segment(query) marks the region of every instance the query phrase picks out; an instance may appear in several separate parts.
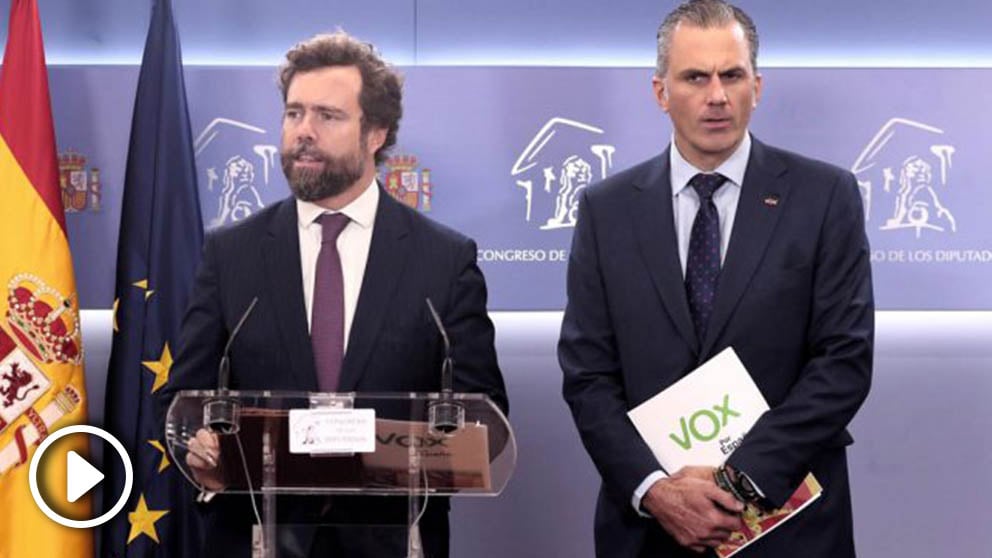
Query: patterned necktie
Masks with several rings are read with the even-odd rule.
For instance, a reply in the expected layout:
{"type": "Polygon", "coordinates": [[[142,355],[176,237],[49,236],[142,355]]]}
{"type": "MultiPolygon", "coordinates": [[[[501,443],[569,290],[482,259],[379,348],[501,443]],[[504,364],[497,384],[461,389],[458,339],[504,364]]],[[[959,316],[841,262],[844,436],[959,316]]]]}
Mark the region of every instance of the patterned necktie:
{"type": "Polygon", "coordinates": [[[699,197],[700,205],[692,227],[686,264],[685,283],[690,310],[698,340],[703,341],[712,310],[721,265],[720,254],[720,230],[719,215],[712,199],[714,194],[726,180],[724,176],[717,174],[700,174],[694,176],[689,183],[694,189],[699,197]]]}
{"type": "Polygon", "coordinates": [[[320,215],[317,220],[322,230],[321,248],[317,260],[312,304],[311,339],[319,390],[323,392],[332,392],[338,390],[344,350],[344,307],[343,276],[340,257],[336,245],[337,238],[350,220],[346,215],[340,213],[320,215]]]}

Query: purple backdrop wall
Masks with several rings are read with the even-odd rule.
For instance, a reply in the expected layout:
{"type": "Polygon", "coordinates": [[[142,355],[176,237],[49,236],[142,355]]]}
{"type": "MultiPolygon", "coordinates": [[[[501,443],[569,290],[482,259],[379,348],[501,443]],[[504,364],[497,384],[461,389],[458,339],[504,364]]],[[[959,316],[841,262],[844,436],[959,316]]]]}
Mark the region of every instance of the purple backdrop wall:
{"type": "MultiPolygon", "coordinates": [[[[494,310],[559,309],[564,305],[564,272],[574,218],[575,194],[588,184],[661,152],[671,133],[668,121],[651,99],[649,69],[457,67],[414,67],[406,70],[405,115],[394,160],[382,172],[383,181],[411,204],[476,239],[494,310]]],[[[878,309],[992,309],[992,290],[981,288],[992,260],[992,244],[986,222],[992,208],[992,193],[978,176],[982,157],[992,151],[992,139],[980,132],[992,124],[992,113],[973,111],[972,92],[992,85],[992,71],[956,69],[766,69],[764,95],[751,129],[761,139],[853,170],[862,184],[873,254],[878,309]]],[[[108,308],[111,304],[121,192],[137,67],[65,66],[51,69],[51,87],[58,142],[71,195],[69,201],[83,209],[67,217],[83,308],[108,308]]],[[[208,227],[231,223],[288,194],[278,162],[280,101],[271,68],[188,67],[187,86],[196,145],[203,214],[208,227]]]]}

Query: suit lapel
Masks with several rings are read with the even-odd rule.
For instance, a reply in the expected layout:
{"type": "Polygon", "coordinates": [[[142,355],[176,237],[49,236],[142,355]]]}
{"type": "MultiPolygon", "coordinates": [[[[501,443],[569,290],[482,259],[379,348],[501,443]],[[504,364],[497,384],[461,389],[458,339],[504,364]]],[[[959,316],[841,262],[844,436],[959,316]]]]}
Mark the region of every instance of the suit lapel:
{"type": "Polygon", "coordinates": [[[400,278],[407,264],[409,254],[408,237],[410,226],[409,218],[397,202],[386,192],[380,189],[379,199],[370,248],[362,285],[349,337],[349,341],[343,364],[339,391],[353,391],[357,386],[384,323],[385,316],[397,289],[402,282],[400,278]]]}
{"type": "Polygon", "coordinates": [[[665,150],[634,183],[635,188],[629,202],[639,249],[655,287],[659,294],[668,313],[688,346],[698,353],[699,344],[693,328],[683,281],[675,228],[670,176],[669,151],[665,150]]]}
{"type": "Polygon", "coordinates": [[[316,375],[308,328],[302,281],[297,213],[295,199],[289,199],[281,203],[269,224],[268,234],[262,251],[269,295],[276,310],[277,326],[282,345],[286,349],[291,365],[290,370],[275,372],[294,376],[289,384],[311,392],[317,390],[316,375]]]}
{"type": "Polygon", "coordinates": [[[781,214],[786,208],[789,185],[784,176],[787,169],[781,161],[773,156],[758,140],[753,138],[752,149],[740,196],[730,240],[715,297],[714,307],[701,353],[704,357],[709,354],[744,293],[762,258],[781,214]]]}

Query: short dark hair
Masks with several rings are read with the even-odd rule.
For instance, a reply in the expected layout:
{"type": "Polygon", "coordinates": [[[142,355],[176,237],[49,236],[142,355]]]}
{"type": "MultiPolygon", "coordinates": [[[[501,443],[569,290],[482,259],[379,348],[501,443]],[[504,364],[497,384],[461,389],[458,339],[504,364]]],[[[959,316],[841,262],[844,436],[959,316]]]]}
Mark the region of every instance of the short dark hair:
{"type": "Polygon", "coordinates": [[[387,130],[385,142],[375,154],[375,164],[379,165],[387,159],[389,150],[396,142],[399,123],[402,117],[402,77],[397,70],[383,60],[374,46],[359,40],[342,31],[329,34],[321,34],[297,44],[286,53],[285,61],[279,70],[279,87],[285,103],[290,83],[297,74],[334,66],[354,66],[361,72],[362,84],[359,101],[362,112],[362,134],[375,127],[387,130]]]}
{"type": "Polygon", "coordinates": [[[657,57],[655,73],[656,77],[662,77],[667,70],[671,39],[673,33],[678,24],[683,23],[703,28],[722,26],[735,22],[741,25],[749,46],[752,71],[757,72],[757,60],[759,41],[756,27],[752,19],[741,9],[722,0],[691,0],[680,5],[667,15],[657,32],[657,57]]]}

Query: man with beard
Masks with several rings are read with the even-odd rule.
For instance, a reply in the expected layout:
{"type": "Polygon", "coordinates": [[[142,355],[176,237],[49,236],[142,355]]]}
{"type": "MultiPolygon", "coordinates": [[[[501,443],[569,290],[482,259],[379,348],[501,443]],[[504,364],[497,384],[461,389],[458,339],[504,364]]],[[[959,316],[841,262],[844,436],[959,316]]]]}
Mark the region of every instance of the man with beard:
{"type": "Polygon", "coordinates": [[[871,379],[874,318],[869,252],[858,185],[851,172],[764,144],[748,132],[749,119],[760,98],[762,79],[757,72],[758,34],[752,19],[738,8],[720,0],[691,0],[675,8],[660,26],[657,37],[657,64],[653,86],[656,101],[672,122],[672,141],[661,154],[582,191],[568,269],[568,297],[557,355],[564,373],[563,392],[583,441],[603,480],[595,516],[596,557],[691,557],[724,543],[741,524],[743,504],[779,509],[810,471],[823,486],[823,495],[797,516],[741,552],[744,557],[850,558],[855,554],[845,447],[853,441],[846,428],[868,393],[871,379]],[[626,414],[729,346],[735,350],[769,405],[725,463],[716,469],[703,464],[665,472],[626,414]]]}
{"type": "MultiPolygon", "coordinates": [[[[401,77],[379,57],[373,47],[340,32],[316,37],[291,48],[279,76],[285,106],[282,131],[282,165],[293,195],[242,222],[208,235],[182,332],[169,390],[216,388],[216,372],[224,345],[254,298],[258,303],[231,345],[231,389],[322,392],[437,392],[444,349],[425,302],[429,298],[438,310],[452,343],[455,391],[485,393],[505,410],[507,399],[494,348],[494,328],[486,313],[486,286],[476,262],[476,243],[392,199],[376,181],[376,167],[395,143],[401,112],[401,77]]],[[[395,528],[300,528],[280,533],[278,556],[406,556],[405,532],[395,528]]],[[[280,523],[331,524],[346,520],[404,523],[408,515],[404,498],[280,498],[280,523]]],[[[206,506],[209,545],[231,556],[248,556],[254,518],[247,498],[221,495],[206,506]]],[[[432,497],[418,525],[426,557],[448,557],[448,500],[432,497]]],[[[187,462],[205,487],[216,482],[217,439],[203,430],[192,440],[187,462]]]]}

